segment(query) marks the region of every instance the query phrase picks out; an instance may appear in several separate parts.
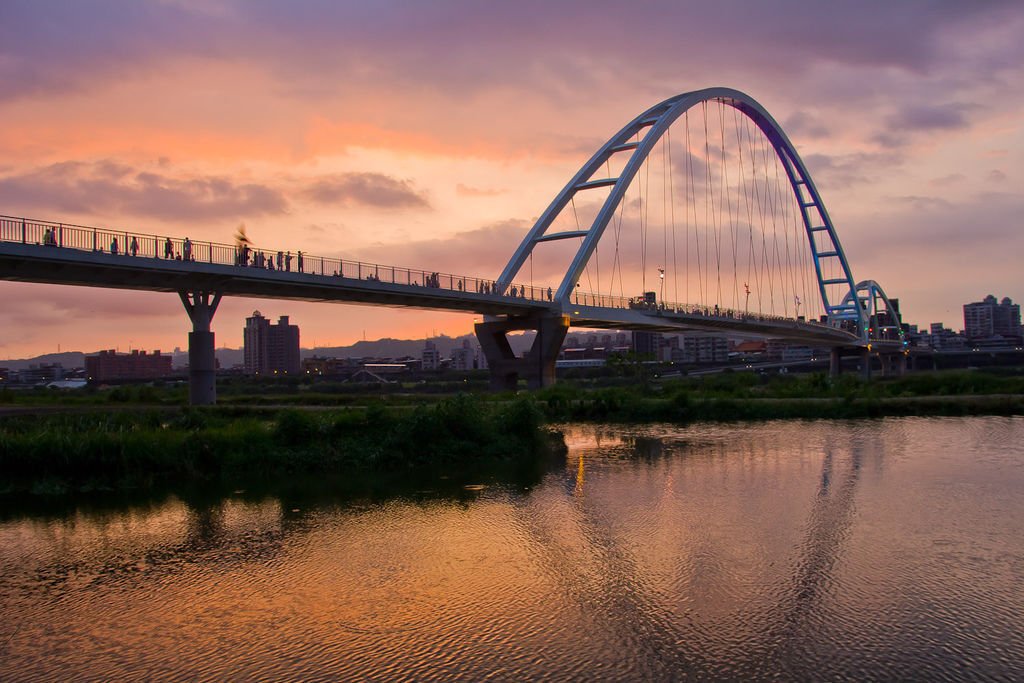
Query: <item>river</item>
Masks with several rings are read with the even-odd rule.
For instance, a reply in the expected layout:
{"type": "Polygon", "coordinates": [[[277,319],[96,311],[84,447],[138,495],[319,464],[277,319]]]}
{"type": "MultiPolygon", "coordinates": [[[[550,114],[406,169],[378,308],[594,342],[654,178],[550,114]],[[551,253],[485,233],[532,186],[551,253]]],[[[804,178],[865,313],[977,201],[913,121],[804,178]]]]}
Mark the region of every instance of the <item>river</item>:
{"type": "Polygon", "coordinates": [[[1024,679],[1024,418],[975,417],[638,426],[563,426],[569,454],[537,471],[435,474],[401,486],[326,479],[209,491],[49,500],[0,500],[0,680],[222,679],[243,680],[511,680],[832,679],[1024,679]]]}

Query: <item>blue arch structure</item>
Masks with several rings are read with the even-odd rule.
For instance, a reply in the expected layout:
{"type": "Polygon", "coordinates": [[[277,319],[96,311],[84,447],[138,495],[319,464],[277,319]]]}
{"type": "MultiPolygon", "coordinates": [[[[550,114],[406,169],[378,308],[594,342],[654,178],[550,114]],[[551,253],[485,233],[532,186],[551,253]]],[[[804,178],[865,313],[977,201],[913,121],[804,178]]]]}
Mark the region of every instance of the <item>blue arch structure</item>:
{"type": "Polygon", "coordinates": [[[868,327],[863,307],[857,304],[855,281],[832,222],[806,167],[789,139],[778,124],[759,103],[744,93],[730,88],[714,87],[681,94],[653,106],[637,116],[605,143],[573,177],[546,209],[526,236],[497,280],[498,292],[504,291],[523,266],[537,244],[563,239],[584,238],[554,297],[567,306],[570,296],[635,175],[670,125],[691,108],[704,102],[715,101],[735,108],[753,121],[769,140],[786,173],[800,209],[812,255],[821,298],[830,322],[855,321],[860,332],[868,327]],[[551,233],[547,232],[555,219],[577,193],[588,189],[609,186],[613,187],[589,229],[551,233]],[[629,153],[630,157],[618,178],[594,178],[608,159],[619,153],[629,153]],[[823,267],[830,260],[838,266],[841,277],[826,278],[823,267]],[[838,287],[839,296],[829,297],[829,287],[838,287]]]}
{"type": "Polygon", "coordinates": [[[844,305],[855,303],[862,312],[863,320],[859,334],[870,350],[872,343],[899,342],[902,346],[906,346],[899,312],[889,299],[880,285],[874,279],[858,282],[855,288],[856,294],[850,292],[843,300],[844,305]]]}

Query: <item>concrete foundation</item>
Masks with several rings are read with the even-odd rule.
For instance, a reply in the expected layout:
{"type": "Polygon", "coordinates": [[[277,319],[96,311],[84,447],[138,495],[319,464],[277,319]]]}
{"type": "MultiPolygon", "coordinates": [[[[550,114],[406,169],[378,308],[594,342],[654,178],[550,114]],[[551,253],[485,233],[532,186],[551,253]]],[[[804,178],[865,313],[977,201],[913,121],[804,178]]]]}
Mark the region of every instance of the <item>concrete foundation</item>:
{"type": "Polygon", "coordinates": [[[221,299],[221,293],[199,292],[178,292],[193,325],[193,331],[189,333],[189,399],[192,406],[211,405],[216,404],[216,367],[214,335],[210,328],[213,316],[221,299]]]}
{"type": "Polygon", "coordinates": [[[475,331],[488,364],[491,377],[491,389],[495,391],[515,391],[520,379],[526,379],[529,388],[534,389],[552,385],[555,381],[555,365],[559,351],[569,328],[568,318],[563,316],[516,318],[482,322],[475,325],[475,331]],[[523,357],[516,357],[508,342],[507,332],[535,329],[537,335],[529,352],[523,357]]]}

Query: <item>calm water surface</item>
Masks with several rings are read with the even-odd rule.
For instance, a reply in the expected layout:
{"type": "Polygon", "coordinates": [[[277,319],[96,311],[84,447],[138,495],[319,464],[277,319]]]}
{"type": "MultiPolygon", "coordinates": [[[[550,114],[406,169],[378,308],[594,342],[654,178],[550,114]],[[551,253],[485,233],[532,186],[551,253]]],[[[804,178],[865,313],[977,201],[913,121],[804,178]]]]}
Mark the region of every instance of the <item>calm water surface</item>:
{"type": "Polygon", "coordinates": [[[271,490],[168,496],[126,503],[93,499],[49,508],[5,501],[0,520],[0,678],[7,680],[133,679],[398,680],[615,680],[701,678],[858,679],[1023,679],[1024,671],[1024,417],[638,427],[565,427],[569,455],[536,475],[433,478],[403,492],[344,493],[329,482],[271,490]]]}

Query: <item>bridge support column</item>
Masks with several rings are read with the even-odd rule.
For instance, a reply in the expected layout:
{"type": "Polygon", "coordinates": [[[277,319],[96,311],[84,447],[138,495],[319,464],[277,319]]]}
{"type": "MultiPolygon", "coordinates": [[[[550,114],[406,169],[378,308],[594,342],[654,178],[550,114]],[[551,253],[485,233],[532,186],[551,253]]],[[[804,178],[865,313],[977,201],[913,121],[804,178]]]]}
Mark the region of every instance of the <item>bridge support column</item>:
{"type": "Polygon", "coordinates": [[[830,372],[829,370],[830,377],[835,378],[841,374],[841,370],[842,356],[840,347],[832,347],[830,350],[830,372]]]}
{"type": "Polygon", "coordinates": [[[871,380],[871,354],[869,350],[863,349],[860,354],[860,370],[862,379],[866,381],[871,380]]]}
{"type": "Polygon", "coordinates": [[[889,354],[882,354],[880,358],[883,376],[900,377],[906,373],[907,361],[906,356],[902,353],[891,353],[889,354]]]}
{"type": "Polygon", "coordinates": [[[558,354],[569,327],[568,317],[562,316],[545,316],[543,317],[517,318],[482,322],[475,325],[475,332],[487,361],[491,376],[491,389],[495,391],[512,391],[516,389],[519,379],[525,378],[530,389],[542,388],[555,382],[555,365],[558,354]],[[506,335],[509,331],[535,330],[537,334],[530,349],[524,357],[517,357],[511,348],[506,335]]]}
{"type": "Polygon", "coordinates": [[[188,334],[189,348],[189,401],[191,406],[214,405],[216,401],[216,367],[214,334],[211,330],[211,322],[221,299],[222,294],[203,291],[187,292],[182,291],[179,295],[193,325],[193,331],[188,334]]]}

